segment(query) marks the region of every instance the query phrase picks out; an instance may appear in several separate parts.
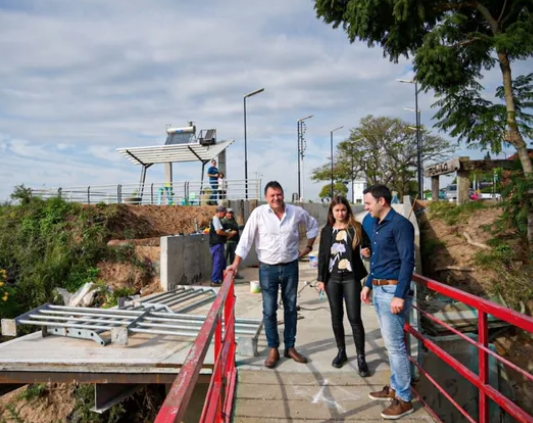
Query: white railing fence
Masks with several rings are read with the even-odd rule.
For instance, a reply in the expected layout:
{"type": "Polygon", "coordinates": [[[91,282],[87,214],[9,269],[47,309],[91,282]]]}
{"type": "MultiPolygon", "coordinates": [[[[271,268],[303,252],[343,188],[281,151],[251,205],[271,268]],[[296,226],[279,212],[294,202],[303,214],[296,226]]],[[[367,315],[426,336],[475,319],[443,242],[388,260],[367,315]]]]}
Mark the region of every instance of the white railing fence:
{"type": "Polygon", "coordinates": [[[212,186],[209,181],[181,181],[169,183],[141,183],[106,185],[56,187],[32,189],[32,195],[45,199],[59,196],[70,202],[77,202],[85,204],[93,204],[104,203],[108,204],[117,203],[153,205],[203,205],[214,204],[222,200],[241,200],[245,199],[254,200],[261,200],[261,179],[249,179],[248,181],[242,180],[227,180],[212,186]]]}

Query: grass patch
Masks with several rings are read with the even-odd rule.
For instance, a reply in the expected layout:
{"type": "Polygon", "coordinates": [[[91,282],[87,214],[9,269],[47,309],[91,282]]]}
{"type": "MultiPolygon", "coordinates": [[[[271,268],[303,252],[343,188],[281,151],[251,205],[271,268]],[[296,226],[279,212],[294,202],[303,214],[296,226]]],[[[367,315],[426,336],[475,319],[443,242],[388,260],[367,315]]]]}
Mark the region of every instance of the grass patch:
{"type": "Polygon", "coordinates": [[[48,385],[43,383],[39,384],[32,384],[27,387],[27,389],[18,396],[18,400],[23,400],[27,402],[31,402],[32,401],[43,397],[49,393],[48,385]]]}
{"type": "Polygon", "coordinates": [[[428,219],[440,219],[450,226],[455,225],[460,222],[468,219],[474,213],[479,210],[485,209],[491,207],[484,202],[480,201],[469,202],[462,205],[457,205],[450,202],[440,201],[431,204],[428,219]]]}
{"type": "MultiPolygon", "coordinates": [[[[523,263],[519,254],[520,249],[517,243],[510,243],[498,238],[493,238],[487,244],[493,248],[489,251],[480,251],[476,253],[473,260],[476,265],[484,269],[493,271],[496,276],[492,279],[488,290],[492,295],[499,296],[506,302],[509,307],[523,313],[527,313],[527,302],[533,298],[533,285],[531,281],[533,277],[533,266],[523,263]],[[516,265],[517,262],[522,264],[519,266],[516,265]]],[[[531,314],[533,310],[528,311],[531,314]]]]}
{"type": "Polygon", "coordinates": [[[433,238],[424,239],[424,240],[422,244],[421,252],[424,259],[429,259],[433,255],[440,249],[446,247],[446,242],[438,239],[433,238]]]}
{"type": "MultiPolygon", "coordinates": [[[[533,286],[531,282],[531,278],[533,274],[533,270],[530,266],[515,270],[510,270],[504,267],[497,269],[497,277],[493,281],[490,289],[491,293],[502,297],[509,307],[522,313],[528,313],[526,303],[533,298],[533,286]]],[[[529,315],[533,314],[533,310],[529,310],[529,315]]]]}

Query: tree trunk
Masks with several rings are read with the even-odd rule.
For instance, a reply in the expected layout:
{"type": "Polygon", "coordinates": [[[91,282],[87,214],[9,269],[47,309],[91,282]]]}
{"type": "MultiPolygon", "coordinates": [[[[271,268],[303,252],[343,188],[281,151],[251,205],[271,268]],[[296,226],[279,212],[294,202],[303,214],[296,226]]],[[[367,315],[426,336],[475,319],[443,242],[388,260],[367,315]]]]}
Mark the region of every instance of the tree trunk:
{"type": "MultiPolygon", "coordinates": [[[[511,68],[508,56],[506,52],[498,51],[498,56],[503,78],[507,112],[507,124],[509,128],[508,136],[506,137],[506,141],[513,145],[517,150],[524,174],[527,177],[533,175],[533,166],[529,156],[527,146],[523,138],[516,121],[516,109],[512,84],[512,75],[511,68]]],[[[529,199],[528,223],[527,228],[527,237],[530,248],[533,247],[533,208],[529,199]]]]}
{"type": "Polygon", "coordinates": [[[511,69],[507,53],[503,52],[498,52],[503,79],[507,111],[507,123],[509,128],[509,132],[506,141],[512,144],[517,150],[520,161],[525,174],[529,175],[533,174],[533,166],[527,150],[527,146],[520,132],[516,119],[516,110],[513,90],[512,85],[512,76],[511,69]]]}
{"type": "MultiPolygon", "coordinates": [[[[507,111],[507,124],[509,128],[508,136],[506,137],[506,141],[514,146],[517,150],[518,154],[525,176],[529,177],[533,175],[533,167],[529,157],[526,144],[523,139],[516,121],[516,108],[512,84],[512,73],[508,55],[506,51],[499,50],[497,52],[503,79],[507,111]]],[[[488,8],[477,1],[475,6],[488,22],[495,37],[500,34],[501,30],[499,22],[492,16],[488,8]]],[[[530,249],[533,247],[533,208],[531,202],[531,198],[528,201],[528,223],[527,236],[530,249]]]]}

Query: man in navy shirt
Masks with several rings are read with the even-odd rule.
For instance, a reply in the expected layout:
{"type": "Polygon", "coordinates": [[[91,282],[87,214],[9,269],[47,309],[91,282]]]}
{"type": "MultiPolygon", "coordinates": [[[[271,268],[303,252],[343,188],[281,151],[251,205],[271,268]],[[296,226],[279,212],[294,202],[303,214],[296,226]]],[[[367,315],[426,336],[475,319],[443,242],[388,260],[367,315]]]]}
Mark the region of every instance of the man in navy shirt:
{"type": "Polygon", "coordinates": [[[385,185],[374,185],[364,191],[365,210],[369,212],[363,221],[363,226],[371,241],[370,274],[361,293],[361,299],[366,303],[371,303],[370,296],[373,290],[373,301],[380,324],[382,335],[388,352],[391,370],[391,383],[381,391],[370,393],[370,398],[376,400],[392,400],[390,406],[382,412],[381,416],[385,419],[398,419],[413,412],[411,386],[410,364],[404,336],[404,328],[406,317],[412,302],[412,293],[410,288],[415,262],[414,227],[408,220],[391,208],[392,193],[385,185]]]}
{"type": "Polygon", "coordinates": [[[218,167],[217,169],[217,164],[216,160],[213,159],[211,162],[211,166],[208,168],[207,173],[212,190],[213,191],[211,195],[210,199],[216,202],[217,197],[218,193],[218,185],[219,175],[220,173],[218,167]]]}

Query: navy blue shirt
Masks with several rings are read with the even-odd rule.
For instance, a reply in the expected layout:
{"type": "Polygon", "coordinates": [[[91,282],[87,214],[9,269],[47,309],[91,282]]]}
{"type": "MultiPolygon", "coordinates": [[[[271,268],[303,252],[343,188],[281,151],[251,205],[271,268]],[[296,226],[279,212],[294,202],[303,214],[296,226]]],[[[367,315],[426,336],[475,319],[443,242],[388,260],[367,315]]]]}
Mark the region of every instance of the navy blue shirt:
{"type": "Polygon", "coordinates": [[[415,265],[414,227],[408,219],[391,209],[387,215],[381,222],[369,214],[363,219],[363,226],[371,241],[371,246],[372,254],[370,258],[371,263],[370,270],[370,274],[367,279],[366,286],[372,289],[372,283],[373,279],[390,279],[399,281],[395,293],[395,297],[405,299],[409,293],[411,280],[415,265]]]}
{"type": "Polygon", "coordinates": [[[213,166],[212,166],[208,168],[207,173],[209,177],[210,182],[217,182],[219,178],[218,177],[219,171],[217,167],[213,166]],[[215,176],[210,176],[212,175],[217,175],[215,176]]]}

